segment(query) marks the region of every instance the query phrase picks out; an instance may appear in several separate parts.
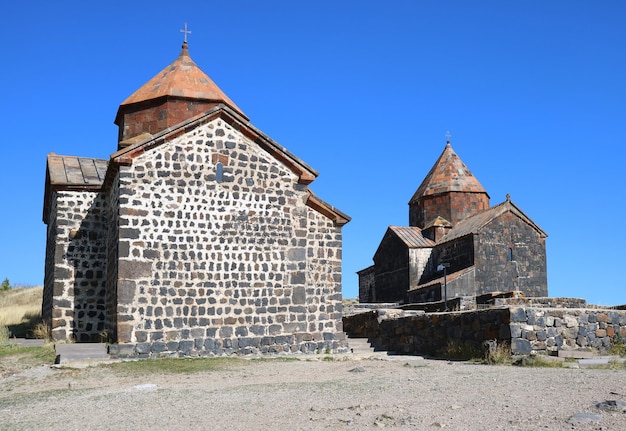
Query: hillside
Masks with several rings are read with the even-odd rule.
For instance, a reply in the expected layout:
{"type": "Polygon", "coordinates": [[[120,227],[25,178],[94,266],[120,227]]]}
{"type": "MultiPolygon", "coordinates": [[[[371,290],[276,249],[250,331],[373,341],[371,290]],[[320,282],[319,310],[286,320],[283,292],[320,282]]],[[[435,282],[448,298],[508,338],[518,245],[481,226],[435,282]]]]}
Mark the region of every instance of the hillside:
{"type": "Polygon", "coordinates": [[[0,291],[0,327],[4,326],[7,327],[12,337],[21,337],[32,336],[32,331],[37,324],[40,323],[41,313],[41,305],[43,288],[41,286],[29,288],[18,288],[7,291],[0,291]]]}

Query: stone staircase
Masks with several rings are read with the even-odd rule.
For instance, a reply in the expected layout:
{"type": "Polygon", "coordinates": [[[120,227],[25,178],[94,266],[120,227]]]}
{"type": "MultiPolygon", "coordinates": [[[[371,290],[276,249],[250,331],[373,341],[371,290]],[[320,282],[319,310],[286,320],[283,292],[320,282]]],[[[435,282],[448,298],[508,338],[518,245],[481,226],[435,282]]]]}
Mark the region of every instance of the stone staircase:
{"type": "Polygon", "coordinates": [[[385,358],[388,356],[388,352],[384,351],[376,351],[371,345],[367,338],[357,338],[347,337],[349,348],[352,354],[360,358],[385,358]]]}

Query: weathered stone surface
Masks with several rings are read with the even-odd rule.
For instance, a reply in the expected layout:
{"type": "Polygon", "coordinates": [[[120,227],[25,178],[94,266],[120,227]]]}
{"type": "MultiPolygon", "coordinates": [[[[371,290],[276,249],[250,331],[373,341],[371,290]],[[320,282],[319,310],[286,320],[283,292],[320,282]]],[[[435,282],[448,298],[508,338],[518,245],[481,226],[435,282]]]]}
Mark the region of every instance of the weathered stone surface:
{"type": "Polygon", "coordinates": [[[512,354],[519,355],[527,355],[532,352],[531,345],[529,341],[521,338],[512,338],[511,341],[511,350],[512,354]]]}
{"type": "Polygon", "coordinates": [[[511,322],[525,322],[527,321],[527,317],[525,308],[521,307],[511,307],[510,310],[510,316],[511,322]]]}

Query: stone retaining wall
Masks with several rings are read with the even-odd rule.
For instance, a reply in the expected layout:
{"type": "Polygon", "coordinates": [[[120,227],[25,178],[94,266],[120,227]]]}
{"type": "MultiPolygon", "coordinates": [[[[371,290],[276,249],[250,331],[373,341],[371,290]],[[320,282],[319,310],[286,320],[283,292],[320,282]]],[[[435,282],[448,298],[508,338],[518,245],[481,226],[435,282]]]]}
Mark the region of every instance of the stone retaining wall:
{"type": "Polygon", "coordinates": [[[396,310],[380,310],[344,318],[344,330],[350,337],[367,337],[376,349],[391,351],[398,354],[443,355],[450,349],[459,349],[469,353],[482,351],[484,341],[497,339],[500,343],[510,342],[509,321],[509,308],[495,308],[493,309],[467,312],[438,313],[428,314],[423,312],[396,310]]]}
{"type": "Polygon", "coordinates": [[[377,349],[392,351],[399,354],[444,355],[453,348],[460,349],[466,352],[481,352],[486,341],[497,340],[499,344],[510,344],[513,355],[521,355],[534,353],[555,354],[560,350],[590,350],[600,354],[605,354],[619,337],[626,340],[626,310],[511,307],[495,307],[483,310],[442,313],[425,313],[400,310],[378,310],[344,317],[344,330],[349,336],[368,338],[377,349]]]}
{"type": "Polygon", "coordinates": [[[510,307],[510,321],[511,343],[513,352],[519,354],[528,354],[532,352],[555,352],[562,350],[590,349],[604,354],[610,348],[616,337],[626,338],[626,311],[597,309],[569,309],[510,307]]]}

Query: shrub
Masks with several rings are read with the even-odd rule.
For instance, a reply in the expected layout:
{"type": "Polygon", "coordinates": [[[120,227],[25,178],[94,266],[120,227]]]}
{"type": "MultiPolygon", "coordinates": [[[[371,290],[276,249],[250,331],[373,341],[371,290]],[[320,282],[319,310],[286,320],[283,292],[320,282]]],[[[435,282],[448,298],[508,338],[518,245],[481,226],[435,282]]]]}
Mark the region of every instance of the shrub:
{"type": "Polygon", "coordinates": [[[623,337],[617,334],[613,338],[610,349],[609,350],[609,354],[618,356],[622,357],[626,357],[626,343],[623,337]]]}
{"type": "Polygon", "coordinates": [[[8,278],[5,278],[3,282],[0,285],[0,291],[4,291],[11,290],[11,285],[8,278]]]}

